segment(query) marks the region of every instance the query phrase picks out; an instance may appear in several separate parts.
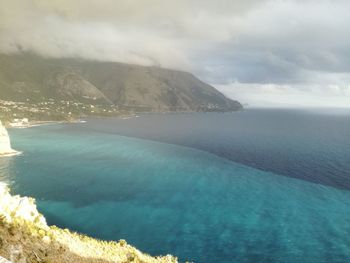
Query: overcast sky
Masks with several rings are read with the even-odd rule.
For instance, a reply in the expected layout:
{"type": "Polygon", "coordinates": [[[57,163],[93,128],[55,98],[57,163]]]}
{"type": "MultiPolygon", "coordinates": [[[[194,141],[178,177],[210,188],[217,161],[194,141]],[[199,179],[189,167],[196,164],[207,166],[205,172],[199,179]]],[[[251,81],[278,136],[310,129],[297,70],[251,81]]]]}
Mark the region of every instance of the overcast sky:
{"type": "Polygon", "coordinates": [[[203,80],[213,85],[229,96],[253,106],[309,106],[350,107],[350,1],[346,0],[180,0],[173,1],[161,0],[0,0],[0,52],[33,51],[46,56],[61,57],[77,56],[87,58],[166,67],[191,71],[203,80]]]}

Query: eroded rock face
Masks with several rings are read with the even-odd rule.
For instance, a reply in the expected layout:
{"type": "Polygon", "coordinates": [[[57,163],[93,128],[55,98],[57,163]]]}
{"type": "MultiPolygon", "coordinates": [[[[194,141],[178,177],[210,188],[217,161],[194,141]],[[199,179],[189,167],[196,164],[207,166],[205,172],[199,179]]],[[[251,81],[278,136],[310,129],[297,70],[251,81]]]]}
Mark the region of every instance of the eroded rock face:
{"type": "Polygon", "coordinates": [[[34,199],[28,197],[12,196],[9,192],[9,190],[6,184],[0,182],[0,214],[7,222],[11,223],[14,218],[20,218],[26,221],[34,223],[42,227],[47,228],[46,219],[38,212],[34,199]]]}
{"type": "Polygon", "coordinates": [[[5,127],[3,126],[1,120],[0,123],[0,156],[8,155],[12,155],[17,154],[17,151],[13,150],[11,147],[10,139],[7,131],[5,127]]]}

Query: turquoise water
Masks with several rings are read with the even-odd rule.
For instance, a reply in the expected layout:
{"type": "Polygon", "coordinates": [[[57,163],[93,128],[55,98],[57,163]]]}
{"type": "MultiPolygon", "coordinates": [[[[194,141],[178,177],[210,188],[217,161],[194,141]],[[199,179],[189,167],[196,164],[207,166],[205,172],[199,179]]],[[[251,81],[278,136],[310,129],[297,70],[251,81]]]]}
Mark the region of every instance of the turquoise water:
{"type": "MultiPolygon", "coordinates": [[[[88,124],[42,126],[24,130],[10,130],[15,148],[24,152],[21,156],[0,159],[0,180],[10,183],[14,192],[37,198],[39,208],[47,218],[49,223],[73,229],[103,239],[125,239],[145,252],[155,255],[171,253],[178,256],[182,262],[189,260],[199,262],[350,262],[350,195],[349,191],[256,169],[194,148],[136,138],[124,137],[97,127],[90,129],[88,124]]],[[[105,121],[107,126],[111,124],[109,120],[99,120],[99,125],[105,121]]],[[[291,146],[289,151],[297,151],[291,146]]]]}

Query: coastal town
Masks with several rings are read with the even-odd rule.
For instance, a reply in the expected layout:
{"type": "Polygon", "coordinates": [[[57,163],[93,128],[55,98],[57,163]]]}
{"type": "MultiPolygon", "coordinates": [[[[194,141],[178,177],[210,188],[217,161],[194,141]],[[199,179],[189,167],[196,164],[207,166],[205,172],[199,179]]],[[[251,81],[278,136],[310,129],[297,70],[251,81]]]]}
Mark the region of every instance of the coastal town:
{"type": "MultiPolygon", "coordinates": [[[[154,111],[159,112],[165,112],[174,111],[179,112],[184,111],[186,112],[190,110],[182,107],[158,107],[156,110],[151,107],[144,105],[127,105],[99,104],[95,103],[69,100],[57,99],[48,99],[38,102],[34,102],[27,99],[27,101],[13,101],[0,99],[0,118],[6,126],[11,127],[20,128],[27,127],[34,124],[45,122],[67,121],[72,122],[88,117],[129,117],[134,115],[134,112],[150,112],[154,111]]],[[[202,112],[223,112],[226,111],[218,106],[218,105],[211,103],[199,105],[195,111],[202,112]]]]}
{"type": "Polygon", "coordinates": [[[74,121],[86,117],[92,117],[96,116],[103,117],[116,117],[130,114],[129,112],[118,108],[118,106],[105,104],[103,105],[86,103],[74,101],[49,99],[41,102],[33,102],[29,101],[23,102],[0,100],[0,118],[6,126],[15,127],[24,127],[29,126],[31,123],[53,121],[74,121]]]}

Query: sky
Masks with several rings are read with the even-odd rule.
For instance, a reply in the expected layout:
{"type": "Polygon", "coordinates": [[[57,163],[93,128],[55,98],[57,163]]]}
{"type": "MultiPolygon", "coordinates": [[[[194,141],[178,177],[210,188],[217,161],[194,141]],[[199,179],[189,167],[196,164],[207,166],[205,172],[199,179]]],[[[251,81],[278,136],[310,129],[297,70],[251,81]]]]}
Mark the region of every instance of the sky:
{"type": "Polygon", "coordinates": [[[144,65],[152,65],[189,71],[218,89],[228,96],[239,100],[246,105],[264,107],[350,107],[350,17],[348,13],[350,9],[350,1],[345,0],[175,0],[11,0],[0,0],[0,53],[12,53],[26,51],[34,52],[49,57],[79,57],[104,61],[114,61],[144,65]]]}

